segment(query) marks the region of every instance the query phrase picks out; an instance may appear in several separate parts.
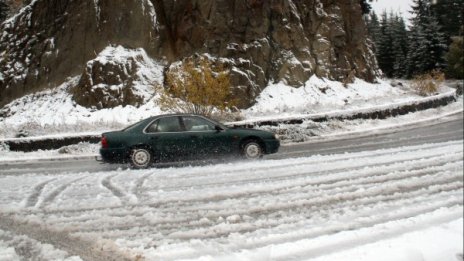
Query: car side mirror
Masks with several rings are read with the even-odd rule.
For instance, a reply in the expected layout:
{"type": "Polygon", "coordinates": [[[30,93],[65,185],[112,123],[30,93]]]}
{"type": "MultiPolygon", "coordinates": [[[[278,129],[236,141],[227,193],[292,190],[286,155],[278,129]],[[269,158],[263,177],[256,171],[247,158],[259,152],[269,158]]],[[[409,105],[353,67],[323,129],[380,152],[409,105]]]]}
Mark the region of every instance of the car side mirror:
{"type": "Polygon", "coordinates": [[[223,131],[223,128],[218,125],[215,125],[215,130],[218,132],[223,131]]]}

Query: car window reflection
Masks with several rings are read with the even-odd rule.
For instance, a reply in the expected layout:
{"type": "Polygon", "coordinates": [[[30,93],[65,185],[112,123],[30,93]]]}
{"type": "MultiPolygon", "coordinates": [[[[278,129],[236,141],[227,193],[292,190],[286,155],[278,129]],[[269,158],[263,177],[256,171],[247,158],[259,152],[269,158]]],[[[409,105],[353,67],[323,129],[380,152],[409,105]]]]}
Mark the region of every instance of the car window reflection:
{"type": "Polygon", "coordinates": [[[183,117],[183,121],[186,131],[208,131],[215,130],[215,125],[211,122],[199,117],[198,117],[186,116],[188,117],[183,117]]]}
{"type": "Polygon", "coordinates": [[[157,120],[150,125],[146,130],[146,132],[150,133],[169,132],[179,132],[182,130],[180,124],[178,117],[165,117],[157,120]]]}

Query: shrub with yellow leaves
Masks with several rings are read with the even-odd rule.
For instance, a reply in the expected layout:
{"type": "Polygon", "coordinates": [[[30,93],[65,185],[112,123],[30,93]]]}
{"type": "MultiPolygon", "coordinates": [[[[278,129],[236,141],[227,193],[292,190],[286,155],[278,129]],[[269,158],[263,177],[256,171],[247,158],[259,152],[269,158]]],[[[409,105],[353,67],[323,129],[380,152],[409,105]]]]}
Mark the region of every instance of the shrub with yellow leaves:
{"type": "Polygon", "coordinates": [[[232,109],[236,105],[236,101],[233,97],[230,86],[230,71],[220,62],[211,62],[209,58],[204,56],[198,56],[185,59],[180,63],[170,68],[166,74],[166,86],[161,92],[159,103],[160,107],[163,111],[167,111],[179,113],[190,113],[204,115],[210,117],[215,110],[222,112],[232,109]]]}
{"type": "Polygon", "coordinates": [[[419,75],[416,75],[413,80],[411,85],[413,89],[415,89],[420,95],[424,96],[428,96],[437,92],[438,88],[442,83],[445,79],[444,73],[438,70],[433,70],[431,72],[419,75]]]}

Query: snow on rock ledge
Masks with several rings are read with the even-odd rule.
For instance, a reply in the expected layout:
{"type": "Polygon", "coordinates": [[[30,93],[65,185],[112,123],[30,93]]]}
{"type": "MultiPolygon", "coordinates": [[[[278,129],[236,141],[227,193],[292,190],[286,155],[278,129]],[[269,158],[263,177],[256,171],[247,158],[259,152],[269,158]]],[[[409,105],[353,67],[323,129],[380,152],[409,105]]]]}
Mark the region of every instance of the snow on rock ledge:
{"type": "Polygon", "coordinates": [[[90,108],[112,108],[121,105],[132,105],[138,107],[147,102],[154,94],[154,86],[163,82],[163,66],[151,59],[142,48],[136,49],[127,49],[121,46],[114,47],[110,46],[102,51],[96,58],[88,62],[79,82],[72,90],[73,98],[79,105],[90,108]]]}

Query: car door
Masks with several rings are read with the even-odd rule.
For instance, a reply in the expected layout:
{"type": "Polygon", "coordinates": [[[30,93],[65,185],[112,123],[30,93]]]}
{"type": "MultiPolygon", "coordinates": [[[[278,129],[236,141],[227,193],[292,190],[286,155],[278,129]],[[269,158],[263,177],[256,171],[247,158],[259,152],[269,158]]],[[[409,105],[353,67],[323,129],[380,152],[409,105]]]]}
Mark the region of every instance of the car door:
{"type": "Polygon", "coordinates": [[[187,149],[190,155],[195,158],[204,157],[209,155],[220,154],[230,151],[230,146],[228,146],[228,139],[230,139],[224,131],[217,130],[215,123],[204,118],[199,116],[182,116],[182,122],[185,128],[185,132],[190,139],[190,145],[187,149]]]}
{"type": "Polygon", "coordinates": [[[157,119],[147,126],[145,132],[149,137],[149,142],[159,160],[162,161],[175,161],[183,159],[188,156],[188,152],[187,148],[189,143],[189,137],[183,131],[179,116],[165,116],[157,119]]]}

